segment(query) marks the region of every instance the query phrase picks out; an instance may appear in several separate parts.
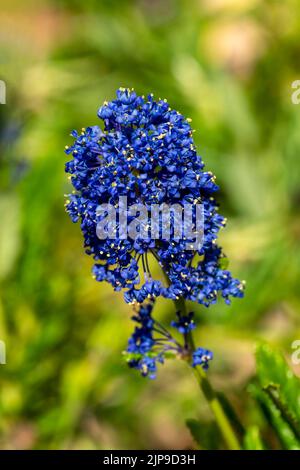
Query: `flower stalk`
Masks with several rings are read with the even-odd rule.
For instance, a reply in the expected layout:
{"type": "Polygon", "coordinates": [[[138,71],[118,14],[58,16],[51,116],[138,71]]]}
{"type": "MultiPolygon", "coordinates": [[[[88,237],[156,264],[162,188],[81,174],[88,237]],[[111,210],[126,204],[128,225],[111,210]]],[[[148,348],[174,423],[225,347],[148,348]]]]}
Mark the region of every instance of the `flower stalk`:
{"type": "Polygon", "coordinates": [[[215,418],[217,424],[229,450],[240,450],[240,445],[232,426],[218,398],[216,393],[212,387],[208,379],[205,371],[200,367],[196,367],[194,371],[196,379],[200,387],[202,392],[206,399],[215,418]]]}
{"type": "MultiPolygon", "coordinates": [[[[225,442],[229,450],[240,450],[240,445],[232,426],[218,398],[217,394],[210,383],[205,372],[202,367],[197,366],[193,368],[195,377],[204,396],[213,414],[225,442]]],[[[181,311],[182,315],[186,315],[187,310],[185,301],[182,297],[174,301],[176,309],[181,311]]],[[[190,349],[191,353],[195,350],[194,340],[192,330],[187,335],[187,342],[190,349]]]]}

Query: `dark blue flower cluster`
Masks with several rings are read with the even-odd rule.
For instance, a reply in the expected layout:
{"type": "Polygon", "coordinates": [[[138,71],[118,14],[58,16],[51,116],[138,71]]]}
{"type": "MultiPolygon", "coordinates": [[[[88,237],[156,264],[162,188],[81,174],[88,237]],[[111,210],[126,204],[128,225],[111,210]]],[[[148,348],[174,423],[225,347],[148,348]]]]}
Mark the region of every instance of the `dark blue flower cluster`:
{"type": "Polygon", "coordinates": [[[192,365],[193,367],[200,366],[205,370],[207,370],[209,366],[209,361],[213,359],[213,353],[210,351],[199,347],[193,352],[192,357],[192,365]]]}
{"type": "Polygon", "coordinates": [[[126,354],[128,365],[132,368],[139,370],[144,377],[147,376],[152,379],[156,377],[157,367],[157,363],[163,363],[168,354],[190,359],[192,367],[201,366],[205,371],[208,367],[208,363],[213,357],[211,352],[202,348],[199,348],[192,352],[190,346],[186,340],[186,336],[195,326],[192,312],[186,315],[182,315],[177,311],[178,321],[170,324],[175,327],[179,332],[184,335],[184,343],[180,344],[170,333],[167,329],[152,317],[153,302],[150,302],[140,306],[138,309],[137,314],[133,316],[133,320],[138,324],[128,342],[126,354]]]}
{"type": "Polygon", "coordinates": [[[203,161],[196,151],[189,121],[178,112],[171,109],[166,100],[155,101],[152,94],[146,98],[137,95],[132,89],[119,89],[115,100],[105,103],[97,113],[104,123],[103,129],[97,126],[83,129],[81,133],[72,132],[75,142],[65,151],[73,157],[65,166],[75,189],[66,202],[67,211],[74,222],[80,221],[86,252],[94,258],[93,276],[99,281],[107,281],[117,290],[123,290],[126,302],[134,304],[137,312],[133,319],[137,325],[128,343],[126,355],[129,366],[139,370],[143,376],[155,377],[158,363],[162,363],[169,353],[188,359],[193,367],[200,366],[205,370],[213,356],[212,352],[202,348],[193,349],[190,340],[191,331],[195,328],[193,313],[177,312],[177,319],[170,323],[183,337],[183,345],[151,315],[155,297],[161,296],[175,300],[186,299],[208,306],[216,301],[218,293],[230,304],[230,297],[243,297],[243,283],[232,277],[230,272],[223,268],[224,256],[216,241],[219,230],[225,225],[225,219],[219,215],[214,193],[218,190],[213,173],[204,171],[203,161]],[[114,236],[103,238],[98,236],[97,228],[103,217],[97,209],[104,204],[118,208],[124,196],[129,207],[139,203],[148,209],[163,205],[184,207],[201,203],[204,215],[203,243],[193,249],[187,249],[186,237],[176,237],[174,231],[175,219],[172,215],[170,237],[153,238],[151,229],[146,232],[146,236],[124,237],[120,235],[120,223],[111,229],[114,236]],[[149,267],[148,256],[153,256],[162,268],[166,279],[165,283],[153,277],[149,267]]]}
{"type": "MultiPolygon", "coordinates": [[[[153,307],[153,303],[148,303],[148,304],[140,306],[138,313],[132,318],[138,324],[128,342],[127,353],[127,360],[129,366],[138,370],[141,372],[142,376],[152,378],[156,378],[157,362],[163,363],[164,359],[164,344],[161,349],[159,348],[160,340],[154,338],[155,331],[158,331],[158,325],[151,315],[153,307]]],[[[164,338],[164,334],[160,337],[164,338]]]]}
{"type": "MultiPolygon", "coordinates": [[[[230,272],[222,268],[222,252],[216,241],[219,230],[225,225],[225,220],[218,212],[217,204],[213,196],[218,189],[213,173],[205,171],[203,161],[196,151],[189,121],[178,112],[171,109],[166,100],[155,101],[152,95],[145,98],[128,89],[119,89],[115,100],[104,103],[97,114],[104,123],[103,129],[97,126],[83,129],[81,133],[72,132],[75,141],[71,147],[66,148],[66,153],[72,155],[72,159],[66,165],[66,170],[69,174],[75,190],[68,198],[66,208],[74,222],[80,221],[86,252],[95,259],[93,271],[97,281],[107,281],[117,290],[124,290],[126,302],[142,304],[146,299],[161,296],[172,299],[185,298],[207,306],[215,302],[219,293],[228,304],[230,297],[243,297],[243,284],[232,277],[230,272]],[[113,238],[101,239],[97,236],[96,227],[99,220],[97,209],[99,204],[109,203],[117,207],[120,196],[127,196],[128,205],[139,202],[149,207],[154,204],[202,204],[204,208],[204,239],[201,248],[195,251],[187,250],[185,240],[176,238],[153,240],[150,233],[147,239],[113,238]],[[151,276],[147,255],[154,256],[168,277],[167,285],[151,276]]],[[[185,328],[181,319],[178,325],[181,330],[185,328]]]]}
{"type": "Polygon", "coordinates": [[[195,328],[194,317],[194,316],[193,312],[191,312],[186,315],[182,315],[180,311],[179,310],[176,314],[178,318],[177,322],[176,320],[171,322],[171,326],[175,327],[181,334],[185,335],[187,334],[195,328]]]}

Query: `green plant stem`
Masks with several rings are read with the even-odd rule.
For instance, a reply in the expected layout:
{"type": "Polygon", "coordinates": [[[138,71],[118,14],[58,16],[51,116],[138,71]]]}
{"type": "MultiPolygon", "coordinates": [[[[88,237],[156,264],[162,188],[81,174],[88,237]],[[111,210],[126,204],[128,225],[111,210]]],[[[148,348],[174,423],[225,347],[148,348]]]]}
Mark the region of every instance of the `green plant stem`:
{"type": "MultiPolygon", "coordinates": [[[[224,410],[220,402],[216,393],[210,383],[204,370],[199,366],[194,369],[195,376],[202,392],[206,399],[215,418],[217,424],[227,445],[230,450],[240,450],[239,442],[224,410]]],[[[185,301],[183,298],[179,298],[175,303],[176,309],[180,311],[183,315],[187,313],[185,301]]],[[[195,351],[195,346],[192,331],[187,336],[187,342],[190,347],[191,351],[195,351]]]]}
{"type": "Polygon", "coordinates": [[[205,372],[201,367],[195,367],[195,375],[199,385],[214,415],[217,424],[227,445],[230,450],[240,450],[239,442],[231,425],[217,396],[208,379],[205,372]]]}

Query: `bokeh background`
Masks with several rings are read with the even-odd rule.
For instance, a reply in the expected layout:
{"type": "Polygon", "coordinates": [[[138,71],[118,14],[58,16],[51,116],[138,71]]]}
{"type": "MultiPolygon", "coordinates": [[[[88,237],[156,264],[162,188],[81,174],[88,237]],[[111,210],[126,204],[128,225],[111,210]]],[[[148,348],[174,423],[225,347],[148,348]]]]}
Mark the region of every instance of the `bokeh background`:
{"type": "MultiPolygon", "coordinates": [[[[199,418],[204,427],[210,425],[211,416],[192,376],[184,364],[171,360],[161,369],[156,381],[145,380],[128,368],[122,357],[131,328],[131,309],[110,286],[97,283],[91,277],[92,260],[84,254],[79,225],[73,225],[64,211],[64,194],[71,190],[64,170],[64,146],[71,143],[69,131],[97,123],[96,111],[105,99],[112,99],[118,86],[134,87],[139,94],[154,93],[156,97],[167,98],[172,106],[193,119],[197,147],[208,168],[215,173],[220,186],[219,201],[229,224],[220,236],[233,273],[247,282],[246,299],[234,301],[229,308],[222,303],[208,309],[196,307],[198,324],[197,343],[214,351],[216,355],[209,374],[214,385],[228,396],[244,423],[258,426],[277,445],[248,392],[248,385],[255,373],[254,345],[263,340],[281,350],[290,362],[292,341],[300,338],[300,213],[300,107],[291,103],[291,83],[300,77],[300,3],[295,0],[74,0],[0,1],[0,78],[7,84],[7,105],[0,105],[0,271],[1,287],[0,310],[0,339],[6,342],[7,365],[0,365],[0,447],[4,449],[173,449],[194,448],[194,442],[185,424],[186,419],[199,418]]],[[[159,301],[156,309],[162,321],[169,322],[174,307],[166,301],[159,301]]]]}

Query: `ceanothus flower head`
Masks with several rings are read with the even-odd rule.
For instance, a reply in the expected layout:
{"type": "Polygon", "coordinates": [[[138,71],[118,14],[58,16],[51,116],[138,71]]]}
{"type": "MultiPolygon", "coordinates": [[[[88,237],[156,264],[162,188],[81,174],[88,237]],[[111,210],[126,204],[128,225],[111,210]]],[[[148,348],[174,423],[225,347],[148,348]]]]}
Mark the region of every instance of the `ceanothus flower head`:
{"type": "MultiPolygon", "coordinates": [[[[80,221],[86,252],[95,259],[93,270],[95,280],[108,282],[117,290],[123,290],[126,302],[142,304],[145,300],[161,296],[172,299],[184,298],[207,306],[216,302],[218,293],[230,304],[230,297],[243,297],[243,284],[232,276],[230,272],[222,268],[223,253],[216,241],[219,230],[226,224],[220,213],[213,194],[218,190],[213,173],[204,170],[204,163],[197,153],[189,120],[171,108],[166,100],[155,100],[152,94],[147,97],[139,96],[132,90],[120,88],[114,101],[105,102],[98,112],[98,116],[103,123],[102,127],[96,126],[85,128],[80,134],[73,130],[74,144],[65,151],[73,157],[66,165],[66,171],[70,176],[75,191],[68,197],[66,208],[73,222],[80,221]],[[172,236],[168,239],[153,239],[151,235],[135,239],[119,237],[100,239],[97,234],[97,225],[101,218],[97,212],[97,206],[104,204],[110,204],[116,207],[121,197],[126,197],[128,206],[139,203],[149,208],[155,204],[180,205],[201,203],[204,211],[204,232],[202,245],[194,250],[186,250],[186,240],[172,236]],[[154,256],[167,276],[168,282],[164,283],[159,279],[154,279],[149,270],[148,255],[154,256]]],[[[146,336],[140,344],[151,342],[146,336]]],[[[180,323],[179,328],[185,328],[180,323]]]]}
{"type": "Polygon", "coordinates": [[[177,313],[178,321],[172,321],[171,326],[175,327],[183,336],[184,341],[180,342],[156,319],[152,316],[153,304],[152,300],[138,307],[137,313],[132,318],[137,325],[132,335],[129,339],[127,349],[125,353],[129,367],[136,369],[140,372],[143,377],[156,378],[157,369],[157,365],[164,362],[167,357],[172,356],[188,359],[192,367],[201,366],[204,370],[208,370],[209,362],[213,357],[213,352],[199,347],[191,352],[187,339],[187,334],[196,327],[193,318],[193,312],[183,315],[178,311],[177,313]]]}

